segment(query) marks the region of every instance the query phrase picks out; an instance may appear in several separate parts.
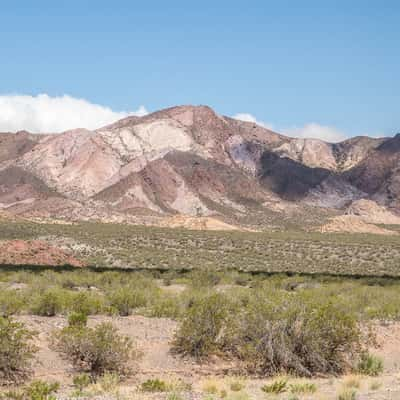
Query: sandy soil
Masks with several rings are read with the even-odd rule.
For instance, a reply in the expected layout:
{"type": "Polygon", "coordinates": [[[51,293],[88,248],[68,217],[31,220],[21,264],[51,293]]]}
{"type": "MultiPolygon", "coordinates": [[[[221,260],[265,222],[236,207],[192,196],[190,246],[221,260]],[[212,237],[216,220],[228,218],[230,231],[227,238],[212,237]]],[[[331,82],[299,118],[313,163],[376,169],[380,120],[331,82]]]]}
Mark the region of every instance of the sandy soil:
{"type": "Polygon", "coordinates": [[[395,231],[388,230],[366,222],[361,217],[353,215],[342,215],[331,218],[329,222],[320,228],[321,232],[325,233],[330,232],[364,233],[379,234],[388,235],[398,235],[395,231]]]}

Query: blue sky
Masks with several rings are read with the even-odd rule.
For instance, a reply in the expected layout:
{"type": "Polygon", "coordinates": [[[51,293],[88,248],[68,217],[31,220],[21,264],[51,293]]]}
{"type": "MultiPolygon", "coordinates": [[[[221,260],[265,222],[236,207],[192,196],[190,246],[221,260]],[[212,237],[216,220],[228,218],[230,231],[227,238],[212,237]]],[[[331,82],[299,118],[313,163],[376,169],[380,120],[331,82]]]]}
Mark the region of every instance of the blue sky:
{"type": "MultiPolygon", "coordinates": [[[[32,125],[26,115],[20,115],[27,109],[31,116],[39,110],[20,106],[26,100],[10,96],[48,94],[47,104],[54,97],[66,95],[111,108],[115,112],[137,110],[141,105],[150,111],[178,104],[208,104],[220,113],[231,116],[247,113],[277,130],[303,136],[305,127],[321,130],[321,138],[332,133],[349,137],[358,134],[391,135],[400,130],[400,1],[283,1],[176,1],[75,1],[15,1],[2,1],[0,13],[0,128],[19,126],[14,120],[23,119],[28,129],[32,125]]],[[[52,113],[51,107],[40,112],[52,113]]],[[[37,130],[48,127],[44,122],[37,130]]]]}

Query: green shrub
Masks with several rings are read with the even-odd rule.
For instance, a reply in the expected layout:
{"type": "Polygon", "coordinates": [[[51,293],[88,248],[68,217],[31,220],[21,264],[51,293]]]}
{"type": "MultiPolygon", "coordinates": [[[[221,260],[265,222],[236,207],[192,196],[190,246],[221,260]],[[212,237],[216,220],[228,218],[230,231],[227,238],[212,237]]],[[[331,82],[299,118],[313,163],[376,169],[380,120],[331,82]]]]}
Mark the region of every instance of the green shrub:
{"type": "Polygon", "coordinates": [[[56,400],[56,397],[52,394],[56,393],[59,388],[59,383],[49,383],[42,381],[38,380],[32,382],[26,389],[25,391],[29,400],[56,400]]]}
{"type": "Polygon", "coordinates": [[[0,316],[6,317],[14,315],[19,313],[25,306],[25,300],[22,294],[15,290],[0,290],[0,316]]]}
{"type": "Polygon", "coordinates": [[[173,348],[176,352],[199,358],[207,357],[218,350],[223,346],[221,334],[223,329],[228,323],[230,315],[228,302],[224,296],[220,294],[213,294],[202,298],[196,299],[186,313],[181,324],[174,337],[173,348]]]}
{"type": "Polygon", "coordinates": [[[88,387],[91,383],[91,376],[85,373],[83,373],[78,375],[74,376],[73,380],[73,384],[76,390],[76,394],[79,396],[83,394],[83,390],[88,387]]]}
{"type": "Polygon", "coordinates": [[[361,350],[361,333],[355,317],[345,311],[341,306],[330,303],[320,304],[304,300],[298,297],[292,301],[286,298],[268,302],[263,301],[255,296],[243,314],[238,316],[238,328],[233,332],[232,345],[233,352],[240,358],[245,361],[249,370],[266,375],[273,375],[281,373],[291,373],[302,376],[311,376],[317,373],[342,373],[349,364],[350,356],[356,356],[361,350]]]}
{"type": "Polygon", "coordinates": [[[109,296],[109,300],[110,306],[117,310],[120,316],[127,316],[131,314],[133,309],[146,306],[147,302],[147,297],[144,290],[134,289],[130,287],[122,287],[113,292],[109,296]]]}
{"type": "Polygon", "coordinates": [[[61,296],[61,294],[59,290],[50,289],[40,294],[34,299],[33,304],[31,311],[36,315],[49,317],[54,316],[62,311],[63,307],[63,302],[61,296]]]}
{"type": "Polygon", "coordinates": [[[108,372],[114,372],[123,375],[129,372],[127,365],[129,360],[136,355],[131,341],[128,337],[120,335],[115,327],[109,323],[101,323],[94,328],[82,327],[78,326],[67,327],[56,333],[54,337],[54,346],[63,356],[71,362],[77,370],[88,372],[95,376],[98,376],[108,372]]]}
{"type": "Polygon", "coordinates": [[[55,394],[59,388],[59,383],[49,383],[39,380],[35,380],[37,381],[32,381],[29,385],[16,390],[8,391],[0,395],[0,399],[5,400],[56,400],[55,394]]]}
{"type": "Polygon", "coordinates": [[[102,310],[103,306],[101,298],[97,294],[93,294],[85,292],[79,292],[81,293],[74,294],[70,300],[69,309],[73,312],[87,315],[96,314],[102,310]]]}
{"type": "Polygon", "coordinates": [[[266,393],[276,394],[280,394],[283,393],[287,391],[287,383],[288,383],[286,379],[282,379],[274,381],[270,384],[265,385],[260,389],[266,393]]]}
{"type": "Polygon", "coordinates": [[[182,313],[182,308],[179,297],[171,296],[163,294],[164,295],[157,296],[157,298],[153,300],[149,312],[145,315],[149,315],[150,317],[178,319],[182,313]]]}
{"type": "Polygon", "coordinates": [[[74,312],[70,314],[68,318],[68,323],[69,327],[84,327],[87,325],[87,321],[88,319],[87,315],[81,312],[74,312]]]}
{"type": "Polygon", "coordinates": [[[166,382],[157,378],[155,379],[149,379],[142,383],[141,386],[141,390],[144,392],[165,392],[169,390],[169,388],[166,382]]]}
{"type": "Polygon", "coordinates": [[[383,361],[382,359],[371,354],[367,352],[363,352],[361,356],[360,360],[357,367],[357,372],[364,375],[375,376],[376,376],[380,375],[383,371],[383,361]]]}
{"type": "Polygon", "coordinates": [[[32,345],[32,340],[35,338],[35,333],[25,328],[24,324],[17,322],[15,322],[9,318],[0,317],[0,383],[18,382],[26,378],[29,374],[32,360],[37,350],[36,346],[32,345]]]}

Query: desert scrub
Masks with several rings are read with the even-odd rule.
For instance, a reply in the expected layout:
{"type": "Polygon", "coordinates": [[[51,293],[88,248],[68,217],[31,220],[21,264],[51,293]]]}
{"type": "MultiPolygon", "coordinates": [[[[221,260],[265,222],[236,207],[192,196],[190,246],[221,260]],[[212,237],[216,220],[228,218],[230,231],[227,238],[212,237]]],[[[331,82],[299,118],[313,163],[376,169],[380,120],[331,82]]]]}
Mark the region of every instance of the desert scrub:
{"type": "Polygon", "coordinates": [[[26,307],[27,299],[23,294],[18,291],[14,290],[0,290],[0,316],[6,317],[14,315],[19,313],[26,307]]]}
{"type": "Polygon", "coordinates": [[[10,318],[0,317],[0,383],[17,383],[22,380],[23,380],[29,375],[32,361],[37,350],[36,346],[34,346],[32,342],[35,337],[36,333],[27,329],[23,323],[15,322],[10,318]]]}
{"type": "Polygon", "coordinates": [[[271,394],[279,394],[284,393],[287,391],[288,387],[288,383],[287,379],[280,379],[268,384],[266,384],[261,387],[261,390],[266,393],[271,394]]]}
{"type": "Polygon", "coordinates": [[[94,328],[90,328],[85,326],[69,326],[55,333],[53,339],[53,346],[58,351],[67,359],[71,362],[78,371],[87,372],[94,376],[99,376],[109,372],[112,373],[117,373],[123,376],[129,373],[128,362],[139,354],[135,351],[132,341],[128,337],[120,335],[115,327],[110,323],[101,323],[94,328]]]}
{"type": "Polygon", "coordinates": [[[359,362],[357,366],[357,372],[364,375],[375,376],[376,376],[380,375],[383,371],[383,361],[382,359],[367,352],[363,352],[361,356],[359,362]]]}
{"type": "Polygon", "coordinates": [[[57,382],[53,383],[49,383],[39,380],[31,382],[31,383],[25,390],[26,395],[28,400],[56,400],[56,397],[54,395],[58,390],[60,385],[57,382]]]}
{"type": "Polygon", "coordinates": [[[56,400],[55,393],[59,390],[59,385],[57,382],[49,383],[44,381],[38,380],[34,380],[27,386],[0,394],[0,399],[5,400],[56,400]]]}
{"type": "Polygon", "coordinates": [[[187,311],[180,326],[175,335],[173,345],[173,349],[180,354],[190,355],[196,358],[203,358],[219,351],[224,347],[224,339],[223,330],[227,328],[230,324],[231,312],[231,306],[226,297],[217,293],[215,293],[207,296],[195,299],[187,311]]]}
{"type": "Polygon", "coordinates": [[[77,375],[73,377],[73,385],[75,389],[74,394],[75,397],[81,397],[84,393],[84,389],[86,389],[91,383],[91,379],[90,375],[86,373],[82,373],[77,375]]]}
{"type": "Polygon", "coordinates": [[[36,315],[50,317],[54,316],[62,311],[65,303],[65,292],[61,290],[55,289],[49,289],[41,293],[40,293],[34,297],[33,302],[31,309],[31,312],[36,315]]]}
{"type": "Polygon", "coordinates": [[[87,314],[80,312],[72,312],[68,317],[68,323],[69,327],[83,328],[84,327],[87,325],[87,321],[88,319],[87,314]]]}
{"type": "Polygon", "coordinates": [[[293,383],[289,385],[289,389],[292,394],[312,394],[316,392],[317,391],[317,387],[314,383],[308,382],[300,382],[298,383],[293,383]]]}
{"type": "Polygon", "coordinates": [[[153,379],[149,379],[145,381],[141,384],[141,391],[146,392],[153,392],[151,393],[160,392],[166,392],[170,389],[169,388],[168,384],[164,381],[157,378],[153,379]]]}
{"type": "Polygon", "coordinates": [[[149,294],[146,289],[140,289],[127,286],[126,287],[122,287],[108,294],[109,303],[110,307],[116,310],[120,316],[127,316],[131,314],[132,310],[140,307],[144,307],[148,304],[149,294]]]}
{"type": "Polygon", "coordinates": [[[346,388],[341,390],[337,397],[337,400],[356,400],[357,398],[357,391],[354,389],[350,388],[346,388]]]}
{"type": "Polygon", "coordinates": [[[301,376],[312,376],[317,373],[332,374],[342,373],[349,365],[349,359],[356,357],[361,350],[361,332],[356,318],[339,305],[330,302],[321,304],[312,299],[298,297],[293,299],[282,297],[278,293],[273,301],[263,301],[262,297],[253,296],[245,310],[237,316],[237,327],[233,332],[233,336],[230,340],[233,352],[246,363],[249,371],[267,375],[275,375],[281,373],[290,373],[301,376]]]}

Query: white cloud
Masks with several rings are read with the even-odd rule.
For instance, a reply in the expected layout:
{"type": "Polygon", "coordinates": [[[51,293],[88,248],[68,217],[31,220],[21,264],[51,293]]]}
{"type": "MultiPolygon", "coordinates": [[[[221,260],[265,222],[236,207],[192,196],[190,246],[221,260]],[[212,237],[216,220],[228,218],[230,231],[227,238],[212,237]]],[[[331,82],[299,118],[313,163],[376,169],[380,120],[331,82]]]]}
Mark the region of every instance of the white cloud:
{"type": "Polygon", "coordinates": [[[251,122],[263,127],[267,129],[273,130],[273,126],[270,124],[266,123],[262,121],[257,120],[252,114],[246,113],[239,113],[235,115],[232,118],[243,121],[247,122],[251,122]]]}
{"type": "Polygon", "coordinates": [[[96,129],[130,115],[144,116],[148,111],[141,105],[138,110],[129,112],[118,112],[114,111],[110,108],[91,103],[83,99],[76,98],[66,95],[58,97],[51,97],[46,94],[40,94],[36,96],[24,95],[0,95],[0,132],[13,132],[21,130],[26,130],[35,133],[54,133],[76,128],[96,129]]]}
{"type": "Polygon", "coordinates": [[[301,138],[309,138],[320,139],[329,142],[337,142],[343,140],[347,138],[346,134],[337,129],[333,127],[321,125],[317,123],[311,123],[307,124],[302,127],[282,128],[278,128],[271,124],[261,121],[259,121],[256,117],[249,113],[239,113],[235,115],[234,114],[233,118],[243,121],[255,123],[259,125],[268,129],[280,132],[285,135],[292,137],[301,138]]]}
{"type": "Polygon", "coordinates": [[[329,142],[338,142],[347,138],[345,134],[339,130],[333,127],[326,126],[315,123],[310,123],[300,127],[290,128],[283,131],[286,135],[299,138],[309,138],[320,139],[329,142]]]}

